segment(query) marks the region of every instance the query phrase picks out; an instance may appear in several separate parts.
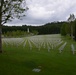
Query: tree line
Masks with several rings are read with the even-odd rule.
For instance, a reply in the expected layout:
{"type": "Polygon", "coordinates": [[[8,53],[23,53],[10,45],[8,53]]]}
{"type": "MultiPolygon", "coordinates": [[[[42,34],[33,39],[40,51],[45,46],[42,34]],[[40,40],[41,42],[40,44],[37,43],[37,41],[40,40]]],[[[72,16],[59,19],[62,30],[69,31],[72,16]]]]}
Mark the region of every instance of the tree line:
{"type": "Polygon", "coordinates": [[[39,26],[30,26],[32,25],[28,26],[27,25],[17,26],[3,26],[2,29],[2,33],[3,35],[9,33],[10,33],[9,36],[10,34],[11,36],[11,32],[16,32],[20,31],[28,33],[27,32],[28,27],[29,29],[29,33],[40,34],[38,35],[45,34],[59,34],[60,32],[61,26],[64,25],[62,24],[66,22],[51,22],[53,23],[49,23],[39,26]]]}

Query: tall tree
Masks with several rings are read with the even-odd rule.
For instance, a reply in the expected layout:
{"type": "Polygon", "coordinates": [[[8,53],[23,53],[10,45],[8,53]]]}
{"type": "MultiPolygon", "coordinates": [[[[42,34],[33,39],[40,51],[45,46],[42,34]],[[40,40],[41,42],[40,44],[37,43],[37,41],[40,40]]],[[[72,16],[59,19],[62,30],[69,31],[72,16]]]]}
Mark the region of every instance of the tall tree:
{"type": "Polygon", "coordinates": [[[61,29],[61,35],[64,36],[66,35],[66,23],[63,23],[61,29]]]}
{"type": "Polygon", "coordinates": [[[74,22],[74,39],[76,42],[76,19],[74,22]]]}
{"type": "Polygon", "coordinates": [[[72,40],[73,38],[73,31],[74,33],[73,28],[74,27],[73,22],[75,21],[75,17],[74,14],[70,14],[70,17],[68,19],[68,23],[69,21],[71,33],[70,33],[72,40]]]}
{"type": "Polygon", "coordinates": [[[12,21],[12,19],[16,18],[21,19],[19,18],[26,15],[22,14],[23,12],[24,14],[24,10],[25,11],[29,8],[27,8],[25,0],[0,0],[0,53],[2,53],[2,40],[1,36],[2,30],[2,25],[8,22],[8,21],[12,21]]]}

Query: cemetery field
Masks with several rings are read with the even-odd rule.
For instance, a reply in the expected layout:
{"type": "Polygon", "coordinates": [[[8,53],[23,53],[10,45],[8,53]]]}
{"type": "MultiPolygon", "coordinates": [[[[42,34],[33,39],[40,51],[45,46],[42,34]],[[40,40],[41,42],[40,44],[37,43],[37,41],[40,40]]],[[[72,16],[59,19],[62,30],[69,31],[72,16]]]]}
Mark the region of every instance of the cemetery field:
{"type": "Polygon", "coordinates": [[[75,75],[76,73],[76,42],[75,42],[69,38],[67,37],[62,37],[58,34],[55,34],[51,35],[40,35],[28,37],[18,38],[2,38],[3,49],[3,53],[1,54],[0,55],[0,75],[75,75]]]}

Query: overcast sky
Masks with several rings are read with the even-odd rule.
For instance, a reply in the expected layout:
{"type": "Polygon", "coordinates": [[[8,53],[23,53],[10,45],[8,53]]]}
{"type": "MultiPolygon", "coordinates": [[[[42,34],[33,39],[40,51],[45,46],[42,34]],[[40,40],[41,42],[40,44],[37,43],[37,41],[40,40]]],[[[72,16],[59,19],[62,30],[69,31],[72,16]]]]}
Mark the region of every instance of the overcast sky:
{"type": "Polygon", "coordinates": [[[49,22],[60,21],[66,21],[70,14],[74,14],[76,17],[76,0],[27,0],[26,2],[29,9],[26,13],[26,16],[22,19],[24,20],[20,20],[16,19],[11,22],[7,23],[9,25],[26,25],[24,24],[29,25],[36,25],[34,26],[38,25],[42,25],[49,22]]]}

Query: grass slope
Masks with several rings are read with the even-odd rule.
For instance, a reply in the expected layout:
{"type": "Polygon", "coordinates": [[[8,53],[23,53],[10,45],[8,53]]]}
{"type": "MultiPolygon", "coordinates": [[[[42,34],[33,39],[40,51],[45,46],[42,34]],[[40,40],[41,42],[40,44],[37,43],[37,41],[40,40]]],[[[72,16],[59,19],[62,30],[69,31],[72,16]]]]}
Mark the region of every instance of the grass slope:
{"type": "Polygon", "coordinates": [[[0,54],[0,75],[75,75],[76,73],[76,54],[73,55],[71,51],[71,47],[70,46],[72,42],[76,47],[76,43],[74,41],[67,39],[69,38],[65,39],[65,37],[61,39],[65,40],[64,41],[64,42],[66,41],[68,43],[62,52],[63,53],[59,53],[59,50],[58,50],[60,46],[60,45],[54,49],[51,49],[49,53],[47,50],[47,48],[43,49],[45,48],[41,48],[40,51],[36,48],[34,47],[31,51],[28,45],[24,48],[21,46],[17,47],[13,46],[9,46],[11,45],[7,46],[3,45],[3,47],[4,53],[0,54]],[[39,72],[35,72],[31,71],[35,68],[39,68],[42,70],[39,72]]]}

